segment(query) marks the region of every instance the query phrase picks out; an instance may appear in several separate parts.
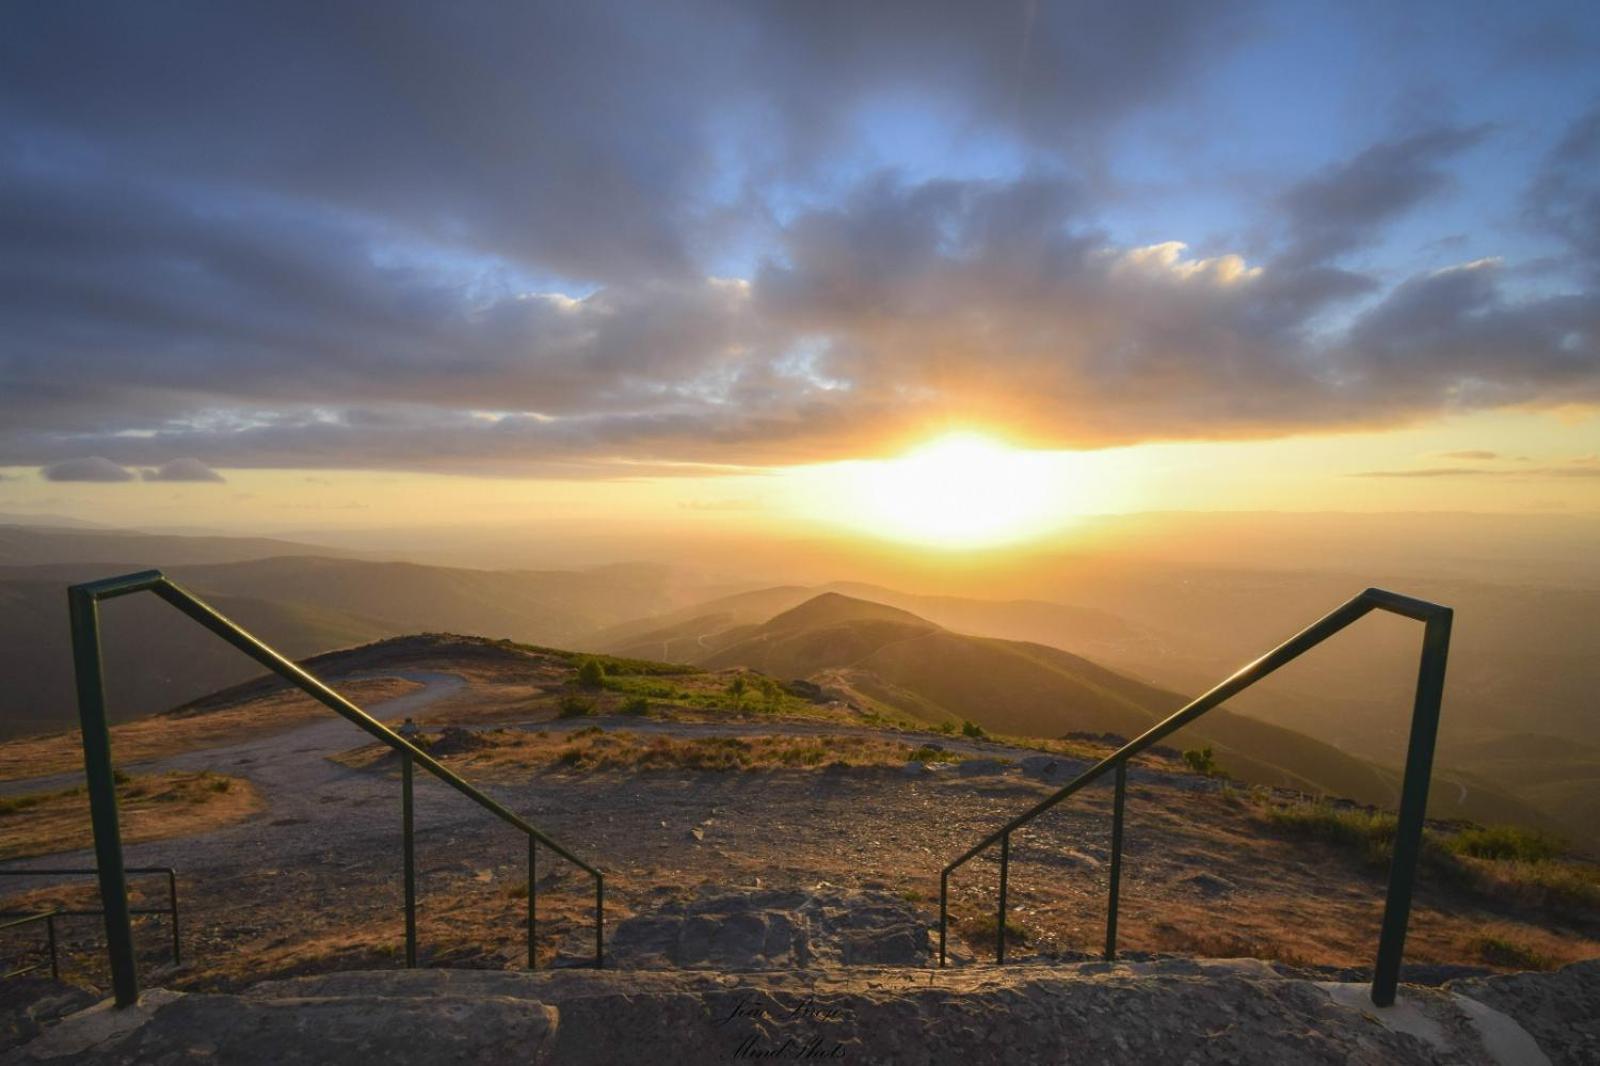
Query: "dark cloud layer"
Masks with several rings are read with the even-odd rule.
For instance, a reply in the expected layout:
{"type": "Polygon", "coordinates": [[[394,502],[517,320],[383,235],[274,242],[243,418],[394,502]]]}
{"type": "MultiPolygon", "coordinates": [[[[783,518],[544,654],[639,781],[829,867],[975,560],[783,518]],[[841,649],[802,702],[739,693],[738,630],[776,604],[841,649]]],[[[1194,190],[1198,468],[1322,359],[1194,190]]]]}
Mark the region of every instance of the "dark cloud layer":
{"type": "Polygon", "coordinates": [[[1274,244],[1257,260],[1193,257],[1177,244],[1120,247],[1099,222],[1104,143],[1125,118],[1170,97],[1249,28],[1249,6],[1175,3],[1054,5],[735,3],[679,4],[305,4],[29,5],[7,14],[0,61],[0,464],[48,464],[45,475],[160,465],[156,480],[212,480],[211,465],[578,472],[593,462],[764,464],[852,454],[952,418],[998,422],[1040,442],[1080,445],[1191,437],[1243,437],[1412,419],[1444,410],[1599,401],[1600,108],[1573,126],[1527,184],[1526,219],[1561,242],[1587,287],[1530,293],[1491,260],[1400,279],[1365,274],[1353,256],[1449,187],[1460,155],[1496,134],[1481,125],[1437,125],[1384,141],[1302,177],[1264,205],[1274,244]],[[862,115],[907,97],[951,130],[985,130],[1028,161],[1015,175],[981,180],[914,177],[872,165],[862,115]]]}
{"type": "Polygon", "coordinates": [[[44,466],[40,474],[47,480],[61,482],[89,482],[112,483],[136,480],[136,475],[127,469],[102,457],[87,457],[62,461],[44,466]]]}
{"type": "Polygon", "coordinates": [[[192,458],[184,458],[170,461],[157,468],[141,471],[141,477],[146,481],[169,482],[201,482],[220,483],[226,481],[219,473],[200,461],[192,458]]]}

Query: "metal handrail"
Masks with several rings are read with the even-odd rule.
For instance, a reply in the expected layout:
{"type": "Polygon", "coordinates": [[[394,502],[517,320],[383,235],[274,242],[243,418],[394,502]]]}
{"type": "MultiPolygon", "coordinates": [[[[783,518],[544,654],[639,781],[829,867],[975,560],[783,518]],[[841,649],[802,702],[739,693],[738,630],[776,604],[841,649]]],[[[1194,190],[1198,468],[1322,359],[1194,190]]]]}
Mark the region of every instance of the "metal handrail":
{"type": "MultiPolygon", "coordinates": [[[[55,918],[59,912],[53,910],[16,915],[10,914],[0,915],[4,920],[0,922],[0,932],[42,920],[46,923],[47,935],[47,948],[52,979],[59,980],[59,970],[55,918]]],[[[28,973],[39,968],[40,963],[3,973],[0,979],[8,979],[28,973]]]]}
{"type": "Polygon", "coordinates": [[[1453,615],[1451,608],[1381,589],[1369,588],[1160,722],[976,844],[942,869],[940,883],[939,960],[945,966],[948,917],[948,878],[953,871],[995,843],[1000,843],[999,901],[996,936],[997,963],[1005,962],[1007,878],[1011,834],[1111,770],[1116,773],[1105,958],[1112,959],[1115,951],[1127,761],[1376,609],[1424,622],[1425,628],[1384,914],[1370,998],[1380,1008],[1394,1003],[1420,849],[1453,615]]]}
{"type": "MultiPolygon", "coordinates": [[[[171,867],[124,867],[124,873],[134,875],[162,874],[167,878],[168,908],[129,908],[130,916],[169,916],[171,924],[171,942],[173,966],[181,966],[180,921],[175,869],[171,867]]],[[[78,869],[32,868],[26,869],[0,869],[0,876],[38,876],[42,877],[99,876],[97,869],[78,869]]],[[[104,910],[69,909],[55,908],[53,914],[63,917],[104,916],[104,910]]]]}
{"type": "Polygon", "coordinates": [[[415,878],[412,803],[412,767],[416,763],[527,837],[529,865],[528,904],[528,944],[530,969],[535,965],[535,852],[540,843],[589,874],[595,881],[595,966],[603,966],[604,875],[521,817],[459,777],[429,755],[155,569],[71,586],[68,591],[74,662],[92,822],[116,1006],[130,1006],[138,999],[138,976],[134,957],[108,723],[105,708],[98,611],[100,601],[148,590],[208,630],[402,755],[402,787],[407,966],[415,966],[415,878]]]}

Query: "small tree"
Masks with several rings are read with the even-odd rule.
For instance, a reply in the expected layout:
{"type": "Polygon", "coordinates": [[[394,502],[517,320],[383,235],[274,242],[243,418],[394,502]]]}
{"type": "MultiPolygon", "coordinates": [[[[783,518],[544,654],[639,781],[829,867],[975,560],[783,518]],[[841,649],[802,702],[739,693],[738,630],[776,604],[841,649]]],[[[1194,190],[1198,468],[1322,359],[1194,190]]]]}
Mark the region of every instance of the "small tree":
{"type": "Polygon", "coordinates": [[[1193,772],[1209,777],[1226,776],[1226,771],[1215,761],[1211,746],[1200,749],[1191,749],[1183,751],[1183,759],[1193,772]]]}
{"type": "Polygon", "coordinates": [[[979,725],[969,720],[963,722],[961,731],[964,736],[975,738],[982,738],[986,736],[984,729],[979,725]]]}
{"type": "Polygon", "coordinates": [[[600,688],[604,685],[605,671],[604,666],[598,659],[588,658],[581,663],[578,672],[578,682],[583,688],[596,689],[600,688]]]}
{"type": "Polygon", "coordinates": [[[745,695],[747,694],[749,687],[748,681],[743,674],[736,674],[727,687],[727,692],[733,697],[736,709],[742,709],[745,695]]]}

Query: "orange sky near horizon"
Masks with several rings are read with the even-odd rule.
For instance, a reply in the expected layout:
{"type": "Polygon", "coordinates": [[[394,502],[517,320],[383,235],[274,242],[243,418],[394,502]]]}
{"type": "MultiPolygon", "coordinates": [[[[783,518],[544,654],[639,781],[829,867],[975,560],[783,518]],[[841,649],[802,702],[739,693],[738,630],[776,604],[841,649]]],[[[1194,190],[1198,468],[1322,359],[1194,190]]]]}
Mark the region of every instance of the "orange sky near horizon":
{"type": "Polygon", "coordinates": [[[1025,451],[1007,446],[1003,432],[984,427],[934,434],[907,460],[867,460],[667,477],[516,478],[378,471],[224,469],[225,483],[47,482],[33,469],[11,468],[0,482],[0,513],[58,515],[117,526],[206,528],[243,534],[332,529],[532,525],[560,530],[670,527],[678,535],[729,530],[837,533],[956,550],[1015,544],[1069,531],[1078,516],[1156,511],[1356,511],[1600,512],[1600,415],[1591,410],[1558,413],[1494,412],[1447,418],[1412,428],[1247,441],[1158,443],[1080,452],[1025,451]]]}

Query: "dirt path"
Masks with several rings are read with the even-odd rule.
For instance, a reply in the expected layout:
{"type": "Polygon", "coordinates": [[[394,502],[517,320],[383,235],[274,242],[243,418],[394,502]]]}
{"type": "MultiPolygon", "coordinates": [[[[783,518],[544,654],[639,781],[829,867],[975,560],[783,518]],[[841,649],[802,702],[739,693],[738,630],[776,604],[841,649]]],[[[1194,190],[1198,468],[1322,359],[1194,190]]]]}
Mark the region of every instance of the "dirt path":
{"type": "MultiPolygon", "coordinates": [[[[392,780],[347,769],[326,758],[362,742],[366,735],[352,724],[329,713],[327,720],[266,737],[125,766],[128,773],[157,773],[173,770],[209,770],[249,779],[266,802],[268,811],[249,823],[205,834],[127,846],[124,851],[129,865],[170,865],[202,868],[234,862],[238,855],[279,856],[281,861],[371,830],[366,818],[327,818],[328,807],[361,808],[386,803],[399,807],[398,791],[392,780]],[[314,835],[302,827],[316,824],[314,835]]],[[[380,720],[409,715],[466,689],[467,682],[455,674],[418,670],[397,670],[384,673],[422,683],[423,689],[370,707],[368,711],[380,720]]],[[[7,792],[25,793],[67,787],[83,782],[81,772],[5,783],[7,792]]],[[[93,866],[92,852],[85,850],[28,860],[11,866],[93,866]]],[[[420,827],[448,814],[434,811],[439,795],[419,789],[417,813],[420,827]]],[[[20,890],[40,884],[29,879],[14,886],[20,890]]]]}

